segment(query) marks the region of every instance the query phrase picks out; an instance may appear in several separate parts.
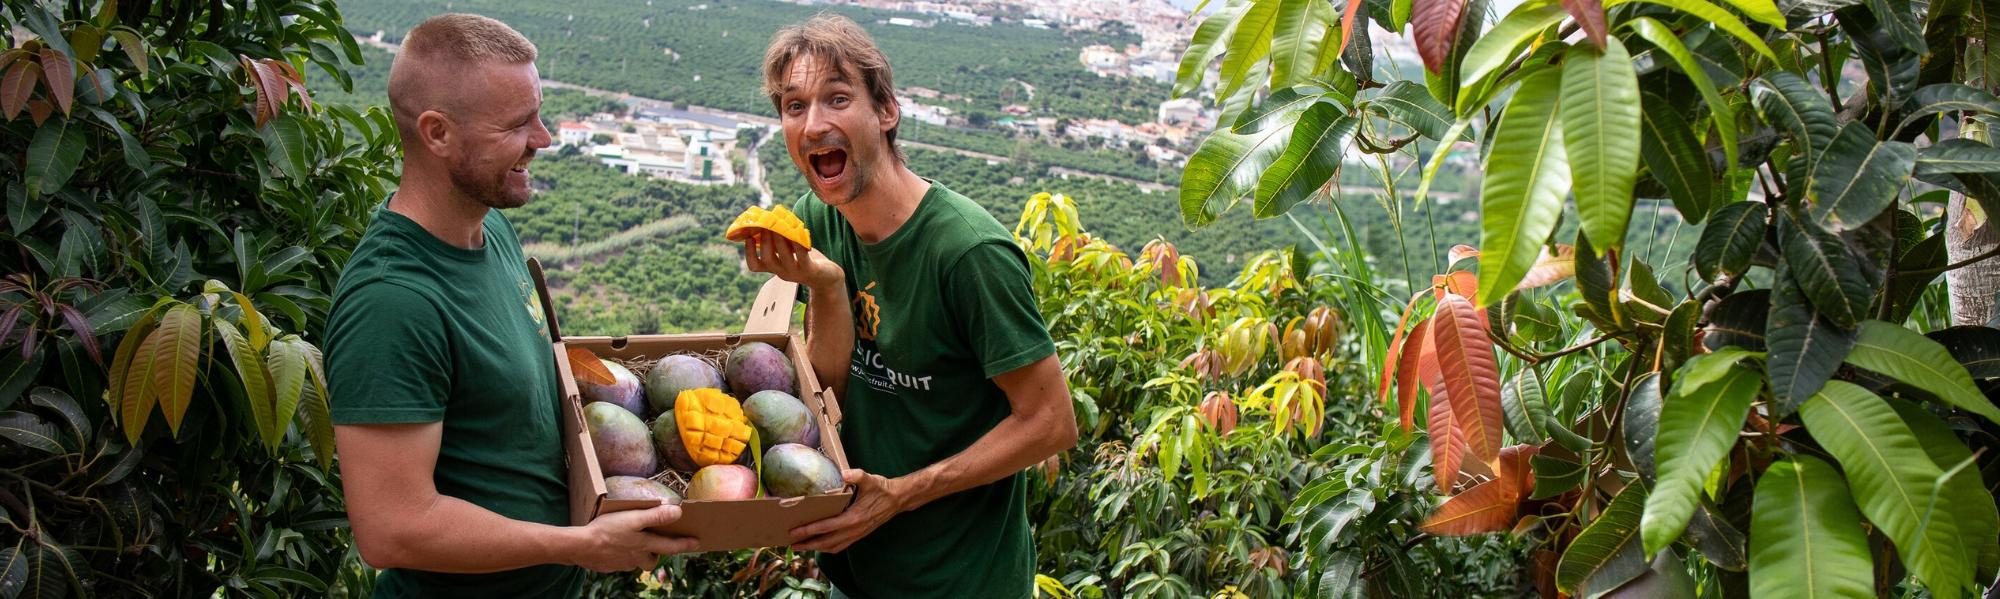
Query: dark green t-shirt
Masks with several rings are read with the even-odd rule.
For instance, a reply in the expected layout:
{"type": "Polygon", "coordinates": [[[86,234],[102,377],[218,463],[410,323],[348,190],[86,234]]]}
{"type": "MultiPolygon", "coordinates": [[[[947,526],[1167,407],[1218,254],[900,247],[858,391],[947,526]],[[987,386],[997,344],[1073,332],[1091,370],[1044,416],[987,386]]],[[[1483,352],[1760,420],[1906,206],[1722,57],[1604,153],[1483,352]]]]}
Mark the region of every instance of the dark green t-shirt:
{"type": "MultiPolygon", "coordinates": [[[[1038,310],[1027,259],[1006,229],[976,203],[934,182],[912,215],[898,230],[878,243],[863,244],[840,213],[808,193],[795,209],[811,232],[815,247],[844,268],[857,324],[856,345],[841,409],[844,417],[839,434],[852,466],[893,479],[960,453],[1012,412],[1006,396],[991,378],[1050,356],[1055,349],[1038,310]]],[[[1026,513],[1024,478],[1020,474],[949,496],[897,516],[843,553],[820,556],[822,569],[843,594],[857,599],[938,597],[1018,599],[1032,594],[1034,556],[1026,513]]]]}
{"type": "MultiPolygon", "coordinates": [[[[434,479],[438,492],[482,507],[512,519],[560,526],[568,524],[566,469],[558,421],[559,395],[545,318],[513,228],[496,209],[484,219],[484,246],[476,250],[450,246],[407,217],[383,208],[378,211],[339,280],[329,321],[326,364],[336,424],[444,423],[434,479]]],[[[544,565],[497,573],[473,575],[390,569],[377,578],[376,597],[443,596],[575,597],[581,590],[584,574],[574,566],[544,565]]]]}

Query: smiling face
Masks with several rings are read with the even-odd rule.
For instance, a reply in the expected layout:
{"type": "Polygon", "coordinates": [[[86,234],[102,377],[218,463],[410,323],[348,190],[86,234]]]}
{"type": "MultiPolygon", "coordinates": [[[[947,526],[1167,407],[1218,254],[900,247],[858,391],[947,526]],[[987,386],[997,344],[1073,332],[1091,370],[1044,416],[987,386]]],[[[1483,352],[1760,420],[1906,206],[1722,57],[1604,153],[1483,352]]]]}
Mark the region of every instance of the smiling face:
{"type": "Polygon", "coordinates": [[[512,208],[524,205],[530,200],[528,164],[538,150],[551,146],[551,136],[540,116],[541,97],[538,73],[533,63],[511,64],[488,63],[476,67],[477,73],[469,74],[449,117],[456,129],[449,163],[450,179],[459,192],[491,208],[512,208]]]}
{"type": "Polygon", "coordinates": [[[886,176],[897,164],[885,134],[896,126],[898,115],[895,105],[878,106],[861,86],[858,74],[808,53],[791,62],[778,99],[780,118],[790,156],[818,197],[833,207],[848,204],[862,195],[873,181],[886,176]]]}

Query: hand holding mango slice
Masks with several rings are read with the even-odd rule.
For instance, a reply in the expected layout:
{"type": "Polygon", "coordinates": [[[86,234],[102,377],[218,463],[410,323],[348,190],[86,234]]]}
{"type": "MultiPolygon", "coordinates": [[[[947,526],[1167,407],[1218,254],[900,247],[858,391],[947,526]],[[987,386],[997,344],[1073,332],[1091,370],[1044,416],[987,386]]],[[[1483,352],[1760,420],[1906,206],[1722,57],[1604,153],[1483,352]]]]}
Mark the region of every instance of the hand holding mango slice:
{"type": "Polygon", "coordinates": [[[741,242],[745,241],[760,230],[769,231],[785,238],[806,249],[812,249],[810,235],[802,221],[785,206],[780,205],[768,210],[760,206],[752,206],[739,215],[728,228],[725,235],[728,240],[741,242]]]}

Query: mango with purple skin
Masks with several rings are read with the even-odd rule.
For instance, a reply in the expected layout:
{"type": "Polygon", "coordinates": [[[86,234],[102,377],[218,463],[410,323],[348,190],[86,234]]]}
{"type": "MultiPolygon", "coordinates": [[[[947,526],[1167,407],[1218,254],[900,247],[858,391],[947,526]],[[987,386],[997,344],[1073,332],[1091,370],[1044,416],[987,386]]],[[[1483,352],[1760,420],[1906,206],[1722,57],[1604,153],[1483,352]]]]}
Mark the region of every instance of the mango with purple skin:
{"type": "Polygon", "coordinates": [[[758,483],[756,474],[749,467],[733,464],[721,464],[704,467],[689,480],[686,499],[692,501],[722,501],[751,499],[756,496],[758,483]]]}
{"type": "Polygon", "coordinates": [[[840,490],[845,485],[840,472],[832,461],[813,448],[793,443],[785,443],[774,446],[764,454],[762,478],[766,491],[773,497],[795,497],[826,494],[840,490]]]}
{"type": "Polygon", "coordinates": [[[642,419],[646,417],[647,401],[639,379],[627,368],[616,362],[601,359],[604,366],[611,371],[615,379],[612,384],[602,385],[583,380],[580,376],[577,382],[582,398],[587,402],[603,402],[613,404],[626,409],[642,419]]]}
{"type": "Polygon", "coordinates": [[[761,448],[767,450],[777,444],[794,443],[812,447],[819,446],[819,432],[816,420],[811,412],[800,399],[786,392],[778,390],[765,390],[749,395],[742,404],[745,415],[758,432],[761,448]]]}
{"type": "Polygon", "coordinates": [[[698,469],[698,465],[683,444],[673,410],[668,410],[661,413],[653,422],[651,431],[654,447],[667,466],[682,473],[692,473],[698,469]]]}
{"type": "Polygon", "coordinates": [[[606,476],[617,475],[643,477],[653,475],[657,470],[657,459],[646,425],[636,416],[618,405],[602,402],[592,402],[584,407],[585,420],[600,467],[606,476]]]}
{"type": "Polygon", "coordinates": [[[611,476],[606,479],[607,498],[615,500],[656,500],[673,505],[682,504],[682,498],[665,485],[647,478],[627,476],[611,476]]]}
{"type": "Polygon", "coordinates": [[[738,347],[730,353],[724,363],[724,375],[735,397],[747,397],[761,391],[776,390],[791,394],[797,393],[796,373],[790,359],[780,350],[769,344],[760,342],[749,342],[738,347]]]}
{"type": "Polygon", "coordinates": [[[647,373],[644,387],[647,402],[656,414],[673,409],[678,396],[684,391],[702,388],[726,389],[721,372],[705,361],[692,355],[678,354],[664,357],[654,364],[647,373]]]}

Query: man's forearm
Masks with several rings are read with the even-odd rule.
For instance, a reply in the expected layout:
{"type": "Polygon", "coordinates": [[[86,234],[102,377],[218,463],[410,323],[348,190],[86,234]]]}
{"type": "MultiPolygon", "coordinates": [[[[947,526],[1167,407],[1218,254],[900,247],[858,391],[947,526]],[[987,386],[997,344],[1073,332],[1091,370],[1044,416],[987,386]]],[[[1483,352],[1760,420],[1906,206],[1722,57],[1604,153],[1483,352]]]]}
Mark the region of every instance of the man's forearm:
{"type": "Polygon", "coordinates": [[[963,451],[939,462],[898,479],[897,484],[905,485],[906,494],[903,510],[913,509],[949,495],[1000,480],[1041,462],[1064,449],[1066,445],[1058,444],[1065,436],[1053,435],[1051,431],[1062,430],[1058,423],[1017,413],[1009,416],[963,451]]]}
{"type": "Polygon", "coordinates": [[[808,356],[818,380],[824,387],[833,391],[836,398],[843,398],[855,341],[854,315],[847,299],[845,280],[839,280],[828,285],[812,287],[807,316],[807,336],[808,356]]]}
{"type": "Polygon", "coordinates": [[[438,494],[430,504],[401,516],[388,537],[366,545],[381,548],[367,560],[375,566],[452,573],[490,573],[543,564],[573,564],[573,551],[582,529],[513,520],[466,501],[438,494]]]}

